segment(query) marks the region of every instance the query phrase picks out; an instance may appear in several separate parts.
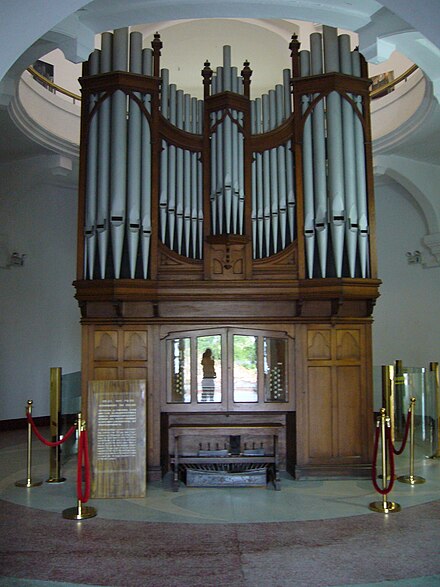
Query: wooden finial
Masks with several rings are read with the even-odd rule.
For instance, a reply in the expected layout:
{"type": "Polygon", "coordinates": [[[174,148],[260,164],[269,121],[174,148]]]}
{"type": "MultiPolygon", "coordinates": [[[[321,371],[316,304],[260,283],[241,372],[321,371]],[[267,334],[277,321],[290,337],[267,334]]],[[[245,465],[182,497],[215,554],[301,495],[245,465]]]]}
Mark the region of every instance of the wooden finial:
{"type": "Polygon", "coordinates": [[[248,99],[250,96],[250,85],[251,81],[250,79],[252,75],[252,71],[249,66],[250,64],[248,60],[246,60],[243,64],[243,68],[241,72],[241,75],[243,79],[244,94],[248,99]]]}
{"type": "Polygon", "coordinates": [[[154,35],[154,39],[151,43],[153,51],[153,74],[155,77],[159,77],[160,67],[160,63],[161,49],[163,45],[160,39],[160,35],[157,31],[154,35]]]}
{"type": "Polygon", "coordinates": [[[204,94],[204,98],[206,99],[210,94],[210,87],[212,80],[213,71],[210,67],[210,63],[207,59],[204,64],[204,68],[201,72],[201,74],[203,78],[204,94]]]}
{"type": "Polygon", "coordinates": [[[301,44],[298,40],[298,36],[295,32],[291,37],[291,41],[289,45],[289,49],[291,50],[292,68],[292,77],[300,77],[300,69],[299,54],[300,44],[301,44]]]}

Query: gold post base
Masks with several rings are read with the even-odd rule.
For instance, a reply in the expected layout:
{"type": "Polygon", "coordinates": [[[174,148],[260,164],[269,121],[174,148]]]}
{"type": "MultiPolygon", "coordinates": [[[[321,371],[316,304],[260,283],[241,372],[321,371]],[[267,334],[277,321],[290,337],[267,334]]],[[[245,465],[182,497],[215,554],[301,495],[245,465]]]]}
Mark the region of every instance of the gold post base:
{"type": "Polygon", "coordinates": [[[59,478],[54,478],[50,477],[50,478],[46,480],[46,483],[55,484],[60,483],[64,483],[66,480],[67,479],[63,477],[59,478]]]}
{"type": "Polygon", "coordinates": [[[376,502],[369,503],[369,509],[376,512],[383,513],[390,513],[397,512],[401,510],[401,506],[397,503],[390,501],[380,501],[376,502]]]}
{"type": "Polygon", "coordinates": [[[96,509],[90,506],[82,506],[80,507],[75,507],[66,509],[62,513],[63,518],[73,520],[80,520],[95,517],[97,513],[96,509]]]}
{"type": "Polygon", "coordinates": [[[39,480],[37,481],[30,479],[24,479],[15,482],[15,486],[20,487],[30,488],[32,487],[41,486],[43,482],[39,480]]]}
{"type": "Polygon", "coordinates": [[[418,476],[410,475],[406,475],[408,476],[401,476],[397,477],[397,481],[413,485],[418,484],[422,484],[426,482],[425,478],[418,476]]]}

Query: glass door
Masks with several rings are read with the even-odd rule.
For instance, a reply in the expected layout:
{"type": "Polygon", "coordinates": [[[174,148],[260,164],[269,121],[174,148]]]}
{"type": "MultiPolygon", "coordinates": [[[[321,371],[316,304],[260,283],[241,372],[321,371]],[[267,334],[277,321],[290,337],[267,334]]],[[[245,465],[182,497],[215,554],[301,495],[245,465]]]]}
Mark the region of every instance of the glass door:
{"type": "Polygon", "coordinates": [[[275,331],[228,328],[220,328],[170,334],[166,339],[167,359],[167,403],[172,411],[222,411],[287,410],[290,398],[289,387],[292,383],[293,340],[284,333],[275,331]]]}

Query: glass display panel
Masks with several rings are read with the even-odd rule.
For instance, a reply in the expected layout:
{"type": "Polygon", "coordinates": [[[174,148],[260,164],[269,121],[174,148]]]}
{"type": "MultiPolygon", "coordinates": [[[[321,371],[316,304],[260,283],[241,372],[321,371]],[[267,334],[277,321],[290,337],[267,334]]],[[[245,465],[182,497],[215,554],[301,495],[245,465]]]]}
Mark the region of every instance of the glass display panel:
{"type": "Polygon", "coordinates": [[[190,349],[190,338],[180,338],[171,340],[172,349],[171,374],[171,401],[174,403],[190,403],[191,399],[191,372],[190,349]]]}
{"type": "Polygon", "coordinates": [[[414,413],[414,437],[416,454],[421,453],[426,456],[432,456],[435,452],[437,420],[436,405],[436,395],[434,375],[425,368],[409,367],[405,367],[403,372],[404,382],[404,388],[403,403],[406,414],[410,404],[411,397],[416,398],[414,413]]]}
{"type": "Polygon", "coordinates": [[[267,338],[265,337],[263,341],[264,382],[265,398],[265,402],[282,402],[287,401],[286,355],[287,347],[286,340],[277,338],[267,338]]]}
{"type": "Polygon", "coordinates": [[[257,336],[233,335],[233,402],[258,402],[258,379],[257,356],[257,336]]]}
{"type": "Polygon", "coordinates": [[[203,336],[197,337],[196,347],[197,349],[197,403],[220,403],[222,399],[222,342],[221,335],[213,335],[211,336],[203,336]]]}

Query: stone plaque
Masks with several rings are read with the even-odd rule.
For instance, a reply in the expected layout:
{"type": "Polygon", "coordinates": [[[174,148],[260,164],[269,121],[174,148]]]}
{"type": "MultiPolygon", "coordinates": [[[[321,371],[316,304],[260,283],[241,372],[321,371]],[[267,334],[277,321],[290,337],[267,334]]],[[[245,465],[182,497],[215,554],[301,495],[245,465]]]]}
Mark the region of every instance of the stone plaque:
{"type": "Polygon", "coordinates": [[[87,424],[89,432],[91,476],[92,481],[91,494],[93,498],[122,498],[145,497],[146,486],[146,382],[142,380],[105,380],[89,382],[88,407],[88,420],[87,424]]]}

